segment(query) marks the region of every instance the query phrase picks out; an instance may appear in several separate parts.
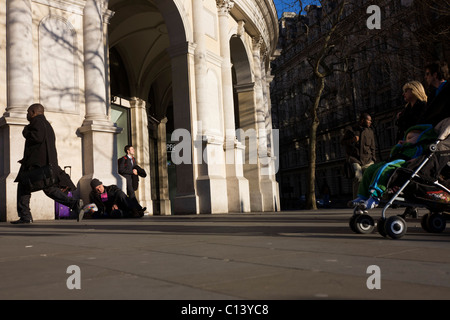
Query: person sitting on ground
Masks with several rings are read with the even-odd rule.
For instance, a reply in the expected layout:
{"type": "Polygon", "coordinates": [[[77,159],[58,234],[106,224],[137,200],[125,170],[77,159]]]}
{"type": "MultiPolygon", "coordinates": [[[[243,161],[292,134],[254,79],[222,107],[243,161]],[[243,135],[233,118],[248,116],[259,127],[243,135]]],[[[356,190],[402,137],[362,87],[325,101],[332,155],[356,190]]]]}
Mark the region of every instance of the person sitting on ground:
{"type": "Polygon", "coordinates": [[[99,210],[94,214],[100,217],[112,217],[117,218],[124,217],[128,218],[135,217],[142,217],[147,209],[139,204],[136,198],[130,198],[119,188],[115,185],[104,186],[100,180],[93,178],[90,184],[92,189],[89,195],[90,202],[95,204],[99,210]]]}
{"type": "Polygon", "coordinates": [[[369,167],[364,173],[363,178],[358,189],[358,194],[356,199],[352,200],[349,204],[351,206],[359,206],[365,209],[372,209],[378,206],[380,199],[387,188],[387,184],[390,177],[396,168],[406,166],[408,162],[422,155],[424,151],[430,144],[436,141],[438,135],[431,125],[419,125],[413,126],[406,131],[404,140],[399,141],[391,150],[389,162],[383,162],[377,163],[369,167]]]}

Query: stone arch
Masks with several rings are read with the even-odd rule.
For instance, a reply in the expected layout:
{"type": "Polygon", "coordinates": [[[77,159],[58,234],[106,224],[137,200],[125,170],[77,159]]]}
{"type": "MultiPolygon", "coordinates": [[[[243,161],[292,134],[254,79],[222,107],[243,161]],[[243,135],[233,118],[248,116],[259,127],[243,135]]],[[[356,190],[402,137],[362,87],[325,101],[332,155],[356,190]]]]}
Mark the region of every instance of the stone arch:
{"type": "Polygon", "coordinates": [[[235,117],[237,132],[237,137],[241,144],[245,145],[245,158],[243,166],[243,170],[244,176],[249,182],[251,211],[264,211],[263,199],[263,195],[260,189],[260,171],[258,162],[257,147],[258,140],[257,133],[258,131],[257,118],[255,86],[249,54],[241,37],[235,36],[230,39],[233,80],[235,112],[235,117]]]}
{"type": "Polygon", "coordinates": [[[253,93],[254,81],[253,83],[252,73],[249,56],[241,37],[237,36],[232,36],[230,39],[230,55],[232,64],[232,68],[234,93],[235,121],[235,127],[243,129],[252,123],[255,119],[248,118],[245,120],[243,116],[247,114],[247,118],[252,116],[253,112],[247,113],[243,110],[245,105],[249,106],[253,104],[253,98],[250,97],[253,93]],[[243,93],[247,92],[247,98],[245,98],[243,93]]]}
{"type": "Polygon", "coordinates": [[[233,68],[236,74],[236,84],[241,85],[251,83],[253,82],[250,63],[250,59],[244,43],[241,37],[237,36],[232,36],[230,39],[231,59],[233,64],[233,68]]]}
{"type": "Polygon", "coordinates": [[[188,19],[189,15],[186,11],[182,2],[183,1],[177,0],[170,1],[168,0],[154,0],[157,6],[164,18],[166,22],[170,40],[171,46],[175,46],[187,42],[193,42],[191,35],[193,34],[192,30],[191,25],[188,19]]]}
{"type": "MultiPolygon", "coordinates": [[[[189,15],[180,1],[176,0],[117,0],[110,2],[109,9],[115,12],[110,24],[110,48],[114,48],[114,53],[119,54],[125,70],[122,74],[128,74],[130,89],[129,96],[124,98],[137,103],[131,103],[131,125],[133,144],[147,144],[142,151],[146,153],[145,158],[148,163],[150,175],[153,213],[158,214],[171,214],[171,204],[169,200],[168,170],[167,163],[167,139],[174,127],[190,129],[191,124],[190,115],[190,91],[186,89],[186,85],[189,81],[189,67],[188,58],[190,50],[190,23],[188,19],[189,15]],[[148,122],[148,126],[143,124],[148,122]]],[[[180,166],[170,172],[192,178],[192,172],[189,173],[190,168],[180,166]]],[[[188,186],[190,193],[194,186],[188,186]]],[[[185,178],[181,181],[190,181],[185,178]]]]}

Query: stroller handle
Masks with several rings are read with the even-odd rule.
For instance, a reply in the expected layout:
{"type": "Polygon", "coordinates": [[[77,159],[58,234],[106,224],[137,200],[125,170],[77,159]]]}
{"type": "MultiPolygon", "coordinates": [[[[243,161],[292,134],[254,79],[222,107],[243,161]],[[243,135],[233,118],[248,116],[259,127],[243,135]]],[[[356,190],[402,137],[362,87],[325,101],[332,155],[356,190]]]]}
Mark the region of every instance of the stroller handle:
{"type": "Polygon", "coordinates": [[[436,132],[439,134],[438,139],[439,141],[446,140],[450,135],[450,116],[449,118],[445,118],[438,123],[435,127],[436,132]]]}

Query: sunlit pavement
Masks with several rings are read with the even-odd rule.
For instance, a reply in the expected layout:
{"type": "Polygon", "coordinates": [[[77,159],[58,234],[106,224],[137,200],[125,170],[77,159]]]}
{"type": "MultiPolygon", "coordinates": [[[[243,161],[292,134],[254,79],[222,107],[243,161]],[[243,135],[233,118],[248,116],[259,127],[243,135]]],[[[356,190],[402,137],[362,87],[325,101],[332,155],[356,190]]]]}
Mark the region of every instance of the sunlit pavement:
{"type": "MultiPolygon", "coordinates": [[[[440,234],[428,233],[421,228],[420,219],[407,219],[408,230],[403,238],[396,240],[382,237],[376,230],[370,234],[357,234],[350,230],[349,221],[352,211],[348,209],[324,209],[315,211],[295,211],[272,213],[230,214],[226,215],[146,216],[141,219],[107,220],[84,220],[78,224],[75,220],[38,221],[30,225],[14,225],[4,222],[0,223],[0,299],[70,300],[74,299],[167,300],[230,300],[379,299],[450,299],[450,227],[440,234]]],[[[373,210],[371,216],[377,220],[381,211],[373,210]]],[[[393,214],[402,214],[394,209],[393,214]]]]}

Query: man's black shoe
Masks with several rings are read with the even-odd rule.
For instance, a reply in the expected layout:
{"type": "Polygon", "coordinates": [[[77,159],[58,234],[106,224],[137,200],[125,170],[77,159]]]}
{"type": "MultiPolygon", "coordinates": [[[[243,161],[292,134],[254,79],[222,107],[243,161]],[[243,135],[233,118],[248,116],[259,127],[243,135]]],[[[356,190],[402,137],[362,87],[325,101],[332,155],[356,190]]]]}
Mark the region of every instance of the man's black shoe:
{"type": "Polygon", "coordinates": [[[131,217],[135,218],[139,218],[143,217],[145,213],[146,207],[144,208],[140,208],[142,209],[135,208],[131,209],[131,217]]]}
{"type": "Polygon", "coordinates": [[[145,207],[144,207],[139,210],[137,211],[139,212],[138,215],[139,217],[143,217],[145,215],[145,211],[148,209],[145,207]]]}
{"type": "Polygon", "coordinates": [[[18,220],[9,222],[12,224],[30,224],[32,223],[31,220],[20,219],[18,220]]]}

